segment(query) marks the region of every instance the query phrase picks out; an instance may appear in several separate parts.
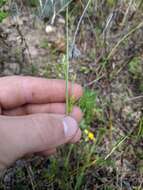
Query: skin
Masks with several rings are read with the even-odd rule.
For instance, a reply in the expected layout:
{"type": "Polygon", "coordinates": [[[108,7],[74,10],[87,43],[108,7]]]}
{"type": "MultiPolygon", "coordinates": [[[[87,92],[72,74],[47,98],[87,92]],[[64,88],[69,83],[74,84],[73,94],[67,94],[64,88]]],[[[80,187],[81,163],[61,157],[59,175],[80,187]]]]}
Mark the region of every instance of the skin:
{"type": "MultiPolygon", "coordinates": [[[[47,156],[55,153],[58,147],[63,144],[70,143],[74,143],[78,142],[81,136],[81,132],[78,125],[82,117],[82,112],[78,107],[74,107],[70,117],[65,117],[65,87],[65,81],[61,80],[49,80],[41,78],[30,77],[14,76],[9,77],[1,77],[0,80],[0,170],[5,169],[13,163],[18,159],[23,157],[26,155],[37,154],[47,156]],[[67,135],[65,132],[65,122],[73,126],[72,131],[73,132],[67,135]]],[[[78,99],[82,96],[82,88],[80,85],[76,84],[72,87],[71,83],[69,83],[69,95],[71,95],[78,99]]]]}

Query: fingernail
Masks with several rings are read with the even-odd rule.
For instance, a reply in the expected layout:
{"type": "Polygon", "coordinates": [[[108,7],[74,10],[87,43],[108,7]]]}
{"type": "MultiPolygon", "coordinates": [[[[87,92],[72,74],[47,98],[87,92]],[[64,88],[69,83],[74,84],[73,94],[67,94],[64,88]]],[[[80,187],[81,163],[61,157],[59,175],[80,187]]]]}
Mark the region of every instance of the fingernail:
{"type": "Polygon", "coordinates": [[[65,117],[63,120],[64,129],[65,135],[67,138],[73,137],[78,130],[78,125],[76,121],[71,117],[65,117]]]}

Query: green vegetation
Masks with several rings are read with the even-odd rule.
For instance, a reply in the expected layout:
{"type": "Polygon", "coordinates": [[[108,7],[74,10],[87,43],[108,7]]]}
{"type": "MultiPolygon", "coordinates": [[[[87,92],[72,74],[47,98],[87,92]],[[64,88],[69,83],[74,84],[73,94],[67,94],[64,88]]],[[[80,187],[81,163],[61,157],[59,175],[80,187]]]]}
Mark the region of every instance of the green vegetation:
{"type": "Polygon", "coordinates": [[[8,0],[0,0],[0,7],[2,7],[7,1],[8,0]]]}
{"type": "Polygon", "coordinates": [[[141,77],[142,75],[142,62],[140,58],[136,57],[134,58],[132,58],[134,59],[130,62],[128,68],[129,66],[129,71],[132,75],[134,79],[137,79],[141,77]]]}
{"type": "Polygon", "coordinates": [[[143,92],[143,82],[142,84],[143,77],[143,73],[142,75],[143,71],[143,67],[141,58],[137,57],[135,57],[129,62],[128,69],[131,76],[132,81],[133,80],[137,87],[136,89],[140,92],[143,92]]]}
{"type": "Polygon", "coordinates": [[[138,124],[139,128],[137,136],[139,138],[143,138],[143,118],[142,116],[139,122],[139,126],[138,124]]]}
{"type": "Polygon", "coordinates": [[[49,48],[49,44],[45,38],[41,43],[40,46],[40,48],[48,49],[49,48]]]}
{"type": "Polygon", "coordinates": [[[29,0],[28,2],[30,6],[35,7],[39,6],[39,0],[29,0]]]}
{"type": "MultiPolygon", "coordinates": [[[[0,24],[3,20],[4,19],[8,16],[8,12],[7,12],[0,10],[0,24]]],[[[8,1],[6,0],[0,0],[0,8],[8,1]]]]}
{"type": "Polygon", "coordinates": [[[2,20],[5,19],[8,15],[8,13],[3,11],[0,11],[0,22],[4,21],[2,20]]]}
{"type": "Polygon", "coordinates": [[[79,104],[80,107],[84,114],[84,118],[86,125],[89,125],[93,120],[95,116],[97,107],[96,106],[96,102],[97,96],[95,91],[92,91],[87,89],[87,90],[84,91],[84,94],[82,98],[80,99],[79,104]]]}

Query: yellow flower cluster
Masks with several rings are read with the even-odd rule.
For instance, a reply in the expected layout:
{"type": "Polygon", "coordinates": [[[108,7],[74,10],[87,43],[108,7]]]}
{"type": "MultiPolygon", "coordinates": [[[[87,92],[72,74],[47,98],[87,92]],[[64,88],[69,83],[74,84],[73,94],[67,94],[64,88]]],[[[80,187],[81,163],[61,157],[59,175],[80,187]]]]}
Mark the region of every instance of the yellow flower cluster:
{"type": "Polygon", "coordinates": [[[93,133],[86,129],[85,128],[84,132],[86,135],[85,141],[89,141],[90,140],[94,142],[95,142],[96,139],[95,138],[93,133]]]}

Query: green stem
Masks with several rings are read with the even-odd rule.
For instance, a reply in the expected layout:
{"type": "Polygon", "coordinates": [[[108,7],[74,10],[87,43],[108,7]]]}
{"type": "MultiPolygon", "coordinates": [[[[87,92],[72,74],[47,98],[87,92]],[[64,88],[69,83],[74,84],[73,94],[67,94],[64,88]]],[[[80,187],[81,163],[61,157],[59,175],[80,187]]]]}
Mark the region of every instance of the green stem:
{"type": "Polygon", "coordinates": [[[69,111],[68,112],[69,108],[69,95],[68,91],[69,87],[69,81],[68,83],[69,79],[69,36],[68,21],[68,7],[67,5],[66,12],[66,38],[67,42],[66,45],[67,43],[66,48],[66,77],[65,75],[66,83],[66,115],[70,114],[68,113],[69,111]]]}

